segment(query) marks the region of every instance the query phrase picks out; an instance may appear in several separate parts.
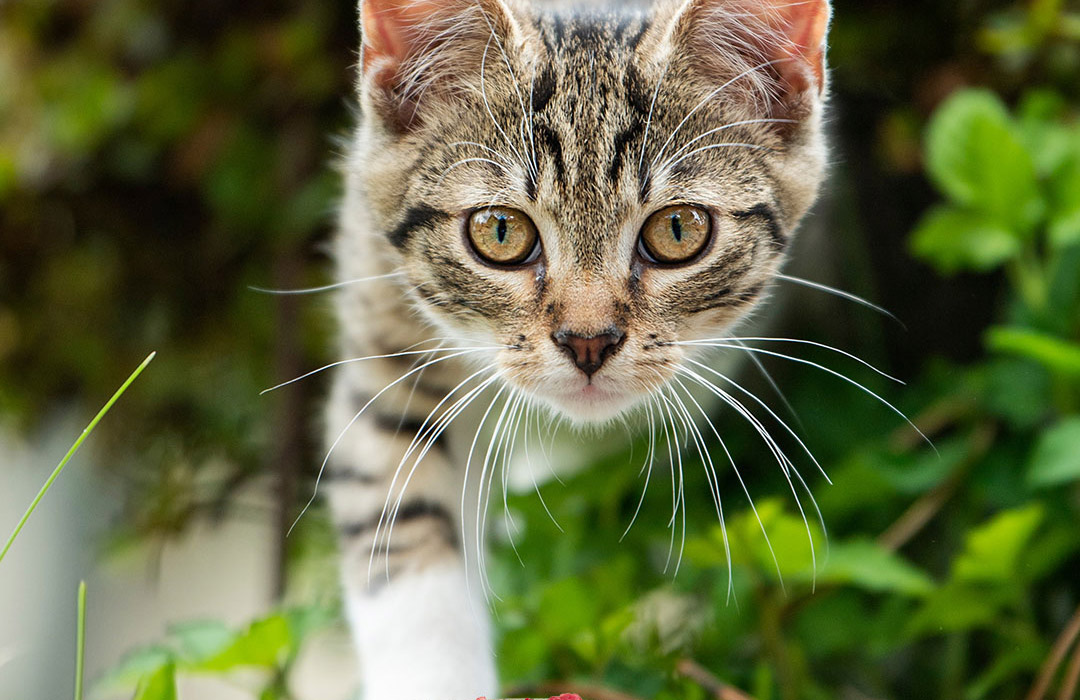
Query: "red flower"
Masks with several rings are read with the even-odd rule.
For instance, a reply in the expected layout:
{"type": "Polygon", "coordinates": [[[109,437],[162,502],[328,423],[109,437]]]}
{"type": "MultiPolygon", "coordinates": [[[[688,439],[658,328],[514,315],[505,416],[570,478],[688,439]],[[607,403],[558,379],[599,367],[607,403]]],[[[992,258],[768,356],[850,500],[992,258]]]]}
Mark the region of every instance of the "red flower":
{"type": "MultiPolygon", "coordinates": [[[[582,700],[579,695],[573,694],[562,694],[564,695],[550,697],[550,700],[582,700]]],[[[476,700],[485,700],[487,699],[482,697],[476,700]]]]}

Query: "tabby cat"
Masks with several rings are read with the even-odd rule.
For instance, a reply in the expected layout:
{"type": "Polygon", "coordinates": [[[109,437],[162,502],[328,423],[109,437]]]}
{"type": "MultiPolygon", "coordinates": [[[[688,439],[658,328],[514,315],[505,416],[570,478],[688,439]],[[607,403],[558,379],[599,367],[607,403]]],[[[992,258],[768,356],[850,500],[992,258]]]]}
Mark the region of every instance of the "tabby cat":
{"type": "Polygon", "coordinates": [[[795,228],[816,198],[826,162],[822,122],[826,84],[824,45],[831,10],[827,0],[661,0],[652,6],[550,3],[519,0],[361,0],[362,51],[358,89],[362,116],[345,163],[346,187],[336,244],[341,353],[326,418],[330,447],[323,478],[341,539],[347,608],[358,647],[365,700],[465,700],[498,692],[483,584],[483,497],[511,448],[507,427],[525,411],[542,410],[579,424],[598,424],[635,411],[657,420],[672,418],[672,405],[655,399],[667,387],[705,372],[697,362],[700,341],[720,338],[753,309],[778,273],[795,228]]]}

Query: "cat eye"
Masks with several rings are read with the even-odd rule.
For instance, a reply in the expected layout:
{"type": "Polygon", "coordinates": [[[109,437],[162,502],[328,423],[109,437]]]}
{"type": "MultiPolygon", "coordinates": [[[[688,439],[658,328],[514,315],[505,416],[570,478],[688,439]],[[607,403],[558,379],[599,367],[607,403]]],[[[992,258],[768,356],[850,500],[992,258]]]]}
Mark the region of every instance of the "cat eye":
{"type": "Polygon", "coordinates": [[[688,205],[679,205],[666,208],[655,213],[647,220],[641,232],[639,242],[639,251],[646,260],[655,263],[669,265],[685,263],[695,258],[704,250],[710,239],[712,231],[711,216],[707,211],[699,207],[688,205]]]}
{"type": "Polygon", "coordinates": [[[527,215],[519,210],[502,207],[493,207],[473,212],[468,223],[468,238],[475,252],[485,261],[491,264],[501,266],[515,266],[528,264],[538,259],[541,251],[539,235],[536,226],[527,215]]]}

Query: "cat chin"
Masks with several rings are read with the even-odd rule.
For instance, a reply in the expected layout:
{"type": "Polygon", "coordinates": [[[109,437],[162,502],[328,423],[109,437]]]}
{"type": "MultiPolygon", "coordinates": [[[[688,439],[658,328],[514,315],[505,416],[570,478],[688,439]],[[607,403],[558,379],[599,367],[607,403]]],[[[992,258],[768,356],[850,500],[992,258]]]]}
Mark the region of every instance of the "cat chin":
{"type": "Polygon", "coordinates": [[[555,412],[575,425],[582,428],[599,427],[612,422],[633,408],[641,398],[635,394],[613,392],[590,385],[581,389],[559,393],[545,393],[538,396],[555,412]]]}

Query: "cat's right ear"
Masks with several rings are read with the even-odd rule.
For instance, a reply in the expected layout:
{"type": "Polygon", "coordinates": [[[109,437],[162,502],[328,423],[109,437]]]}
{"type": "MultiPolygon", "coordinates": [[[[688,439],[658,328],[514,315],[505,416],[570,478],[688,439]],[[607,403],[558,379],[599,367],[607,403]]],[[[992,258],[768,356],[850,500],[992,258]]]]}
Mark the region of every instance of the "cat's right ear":
{"type": "Polygon", "coordinates": [[[434,109],[476,82],[484,54],[490,49],[493,53],[517,44],[521,28],[505,0],[360,0],[360,17],[362,41],[360,87],[362,97],[393,130],[404,131],[416,125],[422,118],[420,103],[422,96],[426,107],[430,101],[434,109]]]}

